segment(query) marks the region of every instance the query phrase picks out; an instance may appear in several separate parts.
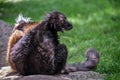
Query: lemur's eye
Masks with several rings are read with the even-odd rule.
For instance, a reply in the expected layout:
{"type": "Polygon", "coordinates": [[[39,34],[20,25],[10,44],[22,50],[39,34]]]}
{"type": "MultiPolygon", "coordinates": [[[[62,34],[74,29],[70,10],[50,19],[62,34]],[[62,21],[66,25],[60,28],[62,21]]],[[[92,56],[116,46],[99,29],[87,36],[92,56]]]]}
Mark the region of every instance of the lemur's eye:
{"type": "Polygon", "coordinates": [[[64,20],[62,20],[61,23],[64,24],[64,20]]]}
{"type": "Polygon", "coordinates": [[[65,16],[64,19],[67,19],[65,16]]]}

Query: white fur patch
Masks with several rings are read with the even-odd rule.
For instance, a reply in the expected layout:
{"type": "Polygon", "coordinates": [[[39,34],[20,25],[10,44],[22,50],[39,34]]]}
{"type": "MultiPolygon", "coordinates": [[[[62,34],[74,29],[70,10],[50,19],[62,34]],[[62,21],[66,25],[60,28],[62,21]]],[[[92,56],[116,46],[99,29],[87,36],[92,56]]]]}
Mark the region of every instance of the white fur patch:
{"type": "Polygon", "coordinates": [[[17,18],[14,20],[16,21],[15,26],[17,26],[22,22],[28,23],[31,22],[31,18],[29,17],[24,17],[23,14],[19,14],[17,18]]]}

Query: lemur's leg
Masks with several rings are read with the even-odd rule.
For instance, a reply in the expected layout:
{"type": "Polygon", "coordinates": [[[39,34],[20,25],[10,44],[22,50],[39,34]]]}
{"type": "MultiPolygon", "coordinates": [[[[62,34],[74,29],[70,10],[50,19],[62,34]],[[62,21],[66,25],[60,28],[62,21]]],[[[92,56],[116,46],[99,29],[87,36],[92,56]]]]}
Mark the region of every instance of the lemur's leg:
{"type": "Polygon", "coordinates": [[[61,44],[59,44],[56,49],[55,54],[55,59],[54,63],[55,67],[55,73],[61,73],[61,70],[65,67],[67,58],[67,49],[65,45],[61,44]]]}

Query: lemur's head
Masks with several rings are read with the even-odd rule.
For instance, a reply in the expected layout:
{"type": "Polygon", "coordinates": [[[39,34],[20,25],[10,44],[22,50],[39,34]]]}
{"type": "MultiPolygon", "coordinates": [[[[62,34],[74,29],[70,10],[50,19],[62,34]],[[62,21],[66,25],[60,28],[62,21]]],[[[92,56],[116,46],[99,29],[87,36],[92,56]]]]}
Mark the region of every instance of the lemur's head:
{"type": "Polygon", "coordinates": [[[67,19],[65,15],[57,11],[50,13],[45,16],[45,21],[47,22],[47,26],[48,25],[53,29],[57,31],[69,30],[72,29],[72,25],[67,19]]]}
{"type": "Polygon", "coordinates": [[[17,18],[15,19],[16,21],[16,23],[14,27],[12,32],[16,31],[14,30],[19,30],[25,33],[27,33],[27,31],[28,31],[32,28],[36,26],[36,25],[40,23],[38,22],[32,22],[30,18],[25,17],[24,18],[22,14],[19,14],[17,18]]]}

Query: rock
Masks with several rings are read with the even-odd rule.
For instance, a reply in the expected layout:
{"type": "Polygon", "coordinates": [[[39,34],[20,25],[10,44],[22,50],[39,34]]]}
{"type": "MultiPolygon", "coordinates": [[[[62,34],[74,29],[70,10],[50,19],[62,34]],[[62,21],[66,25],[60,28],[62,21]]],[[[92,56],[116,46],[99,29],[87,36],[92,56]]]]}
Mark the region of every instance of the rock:
{"type": "Polygon", "coordinates": [[[66,77],[70,78],[72,80],[104,80],[102,75],[96,72],[90,71],[77,71],[79,72],[75,72],[68,74],[70,75],[66,75],[66,77]]]}
{"type": "Polygon", "coordinates": [[[7,47],[8,39],[12,30],[12,27],[8,24],[3,21],[0,20],[0,68],[3,66],[7,65],[5,59],[6,59],[5,56],[6,58],[6,53],[7,47]]]}
{"type": "Polygon", "coordinates": [[[25,77],[21,76],[20,77],[14,76],[12,76],[1,79],[2,80],[71,80],[69,79],[65,79],[61,77],[50,76],[44,75],[31,75],[29,76],[23,76],[25,77]]]}
{"type": "Polygon", "coordinates": [[[25,76],[21,76],[17,73],[13,75],[7,76],[5,75],[10,72],[10,67],[8,66],[6,67],[2,67],[2,69],[0,71],[0,80],[104,80],[102,75],[96,72],[90,71],[83,71],[73,72],[65,75],[65,74],[51,75],[52,76],[48,75],[33,75],[25,76]]]}

